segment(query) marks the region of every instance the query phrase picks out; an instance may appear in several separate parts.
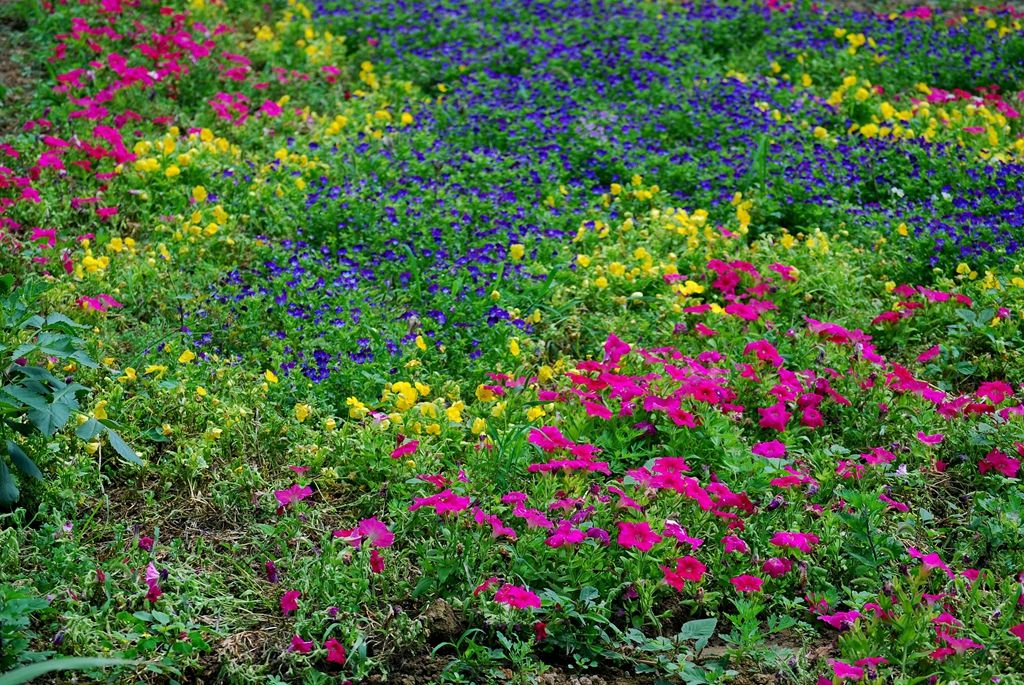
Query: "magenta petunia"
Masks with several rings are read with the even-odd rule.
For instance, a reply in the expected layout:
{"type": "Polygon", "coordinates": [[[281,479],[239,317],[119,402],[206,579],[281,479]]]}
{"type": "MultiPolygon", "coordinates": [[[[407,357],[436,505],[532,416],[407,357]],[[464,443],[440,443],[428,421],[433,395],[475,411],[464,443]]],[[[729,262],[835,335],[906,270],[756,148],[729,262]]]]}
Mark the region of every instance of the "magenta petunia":
{"type": "Polygon", "coordinates": [[[419,445],[419,441],[415,440],[412,440],[401,445],[392,451],[390,455],[394,460],[411,454],[415,452],[419,445]]]}
{"type": "Polygon", "coordinates": [[[471,501],[469,497],[461,496],[450,490],[445,490],[429,497],[421,498],[414,498],[413,504],[409,506],[409,511],[414,511],[425,507],[434,509],[437,514],[455,513],[460,512],[468,508],[471,501]]]}
{"type": "Polygon", "coordinates": [[[926,434],[920,431],[915,435],[919,441],[927,445],[938,445],[944,440],[944,434],[926,434]]]}
{"type": "Polygon", "coordinates": [[[393,533],[384,523],[373,517],[361,520],[355,530],[361,538],[374,547],[384,548],[391,547],[394,543],[395,537],[393,533]]]}
{"type": "Polygon", "coordinates": [[[310,641],[303,640],[298,634],[292,636],[289,651],[303,654],[307,654],[312,650],[314,643],[310,641]]]}
{"type": "Polygon", "coordinates": [[[858,681],[863,679],[865,674],[864,669],[838,660],[829,660],[830,665],[832,666],[834,675],[838,680],[843,681],[849,680],[858,681]]]}
{"type": "Polygon", "coordinates": [[[283,594],[280,600],[280,606],[282,614],[286,616],[294,612],[298,609],[298,600],[301,596],[301,592],[297,590],[289,590],[283,594]]]}
{"type": "Polygon", "coordinates": [[[784,443],[777,440],[771,440],[773,441],[761,442],[754,444],[751,450],[753,454],[769,458],[780,458],[786,455],[787,449],[784,443]]]}
{"type": "Polygon", "coordinates": [[[634,548],[644,552],[650,551],[656,543],[661,540],[662,536],[653,531],[648,522],[631,522],[621,521],[616,524],[620,530],[616,541],[621,547],[629,549],[634,548]]]}
{"type": "Polygon", "coordinates": [[[757,409],[760,417],[759,426],[763,428],[772,429],[781,432],[785,431],[787,423],[792,415],[786,409],[785,403],[781,400],[775,404],[768,407],[761,407],[757,409]]]}
{"type": "Polygon", "coordinates": [[[342,666],[346,663],[346,651],[343,645],[335,638],[330,638],[323,644],[327,652],[326,661],[332,663],[342,666]]]}
{"type": "Polygon", "coordinates": [[[751,575],[746,574],[732,577],[730,581],[739,592],[751,593],[760,591],[763,584],[763,578],[751,575]]]}
{"type": "Polygon", "coordinates": [[[285,507],[303,500],[311,496],[313,492],[309,486],[302,486],[294,484],[287,489],[274,491],[275,496],[281,507],[285,507]]]}
{"type": "Polygon", "coordinates": [[[536,608],[541,608],[541,600],[539,596],[527,589],[506,583],[496,593],[494,599],[498,602],[503,603],[514,608],[521,609],[533,607],[536,608]]]}
{"type": "Polygon", "coordinates": [[[818,536],[813,534],[807,533],[785,531],[775,532],[769,543],[782,548],[798,550],[807,553],[811,552],[813,545],[817,544],[820,540],[818,536]]]}

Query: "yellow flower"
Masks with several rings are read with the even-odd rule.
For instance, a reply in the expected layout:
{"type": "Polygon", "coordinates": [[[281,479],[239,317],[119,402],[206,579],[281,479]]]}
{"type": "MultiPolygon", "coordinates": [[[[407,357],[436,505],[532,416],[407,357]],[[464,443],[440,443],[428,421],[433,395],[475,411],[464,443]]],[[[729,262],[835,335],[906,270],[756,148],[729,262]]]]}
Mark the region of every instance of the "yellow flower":
{"type": "Polygon", "coordinates": [[[463,419],[461,412],[466,406],[463,402],[460,401],[455,403],[446,410],[446,416],[449,421],[455,423],[461,423],[463,419]]]}
{"type": "Polygon", "coordinates": [[[349,408],[349,417],[358,420],[364,418],[369,412],[368,408],[355,397],[348,397],[346,400],[346,404],[349,408]]]}
{"type": "Polygon", "coordinates": [[[391,391],[397,395],[395,402],[396,408],[400,411],[405,411],[411,408],[415,403],[418,396],[417,390],[407,382],[402,381],[391,385],[391,391]]]}
{"type": "Polygon", "coordinates": [[[426,351],[427,347],[422,335],[417,335],[415,340],[415,344],[418,349],[422,351],[426,351]]]}
{"type": "Polygon", "coordinates": [[[128,367],[124,369],[123,376],[120,377],[119,380],[127,381],[131,382],[137,380],[137,374],[136,370],[132,367],[128,367]]]}
{"type": "Polygon", "coordinates": [[[305,421],[312,412],[312,408],[310,405],[302,403],[297,403],[294,408],[294,413],[296,418],[300,423],[305,421]]]}
{"type": "Polygon", "coordinates": [[[206,201],[208,195],[206,189],[201,185],[197,185],[192,190],[192,196],[198,204],[206,201]]]}
{"type": "Polygon", "coordinates": [[[476,388],[475,395],[480,402],[494,402],[497,398],[496,394],[488,387],[482,384],[476,388]]]}
{"type": "Polygon", "coordinates": [[[528,420],[533,421],[546,415],[546,413],[541,406],[533,406],[528,409],[527,414],[528,420]]]}
{"type": "Polygon", "coordinates": [[[408,112],[403,112],[400,117],[400,122],[402,126],[410,125],[414,123],[414,117],[408,112]]]}
{"type": "Polygon", "coordinates": [[[905,237],[909,235],[909,229],[905,223],[901,223],[897,228],[897,233],[901,236],[905,237]]]}
{"type": "Polygon", "coordinates": [[[178,363],[186,364],[194,360],[196,356],[191,350],[185,349],[178,358],[178,363]]]}
{"type": "Polygon", "coordinates": [[[816,126],[813,130],[813,136],[817,139],[823,139],[828,137],[828,131],[824,128],[820,126],[816,126]]]}
{"type": "Polygon", "coordinates": [[[521,350],[518,341],[514,338],[509,341],[509,352],[515,357],[519,357],[521,350]]]}
{"type": "Polygon", "coordinates": [[[275,384],[279,382],[278,378],[274,372],[268,369],[264,373],[264,377],[268,383],[275,384]]]}
{"type": "Polygon", "coordinates": [[[479,417],[474,419],[471,428],[471,432],[475,434],[482,434],[486,432],[487,427],[487,423],[485,419],[479,417]]]}
{"type": "Polygon", "coordinates": [[[538,382],[542,383],[547,381],[554,377],[554,372],[551,367],[547,365],[542,365],[539,370],[537,376],[538,382]]]}
{"type": "Polygon", "coordinates": [[[106,400],[102,400],[97,403],[95,407],[93,412],[93,416],[98,420],[106,420],[108,417],[105,407],[109,404],[106,400]]]}
{"type": "Polygon", "coordinates": [[[170,165],[165,171],[165,176],[169,178],[175,177],[180,174],[180,168],[176,165],[170,165]]]}
{"type": "Polygon", "coordinates": [[[206,397],[208,393],[207,393],[206,389],[202,386],[197,386],[196,391],[197,395],[200,397],[206,397]]]}
{"type": "Polygon", "coordinates": [[[159,378],[163,376],[167,372],[168,367],[164,365],[148,365],[144,371],[144,374],[148,375],[152,374],[159,378]]]}
{"type": "Polygon", "coordinates": [[[510,246],[510,256],[513,261],[519,261],[524,257],[525,253],[525,246],[521,244],[517,243],[510,246]]]}
{"type": "Polygon", "coordinates": [[[587,255],[583,254],[577,254],[576,261],[578,265],[585,268],[589,266],[591,262],[591,258],[587,255]]]}

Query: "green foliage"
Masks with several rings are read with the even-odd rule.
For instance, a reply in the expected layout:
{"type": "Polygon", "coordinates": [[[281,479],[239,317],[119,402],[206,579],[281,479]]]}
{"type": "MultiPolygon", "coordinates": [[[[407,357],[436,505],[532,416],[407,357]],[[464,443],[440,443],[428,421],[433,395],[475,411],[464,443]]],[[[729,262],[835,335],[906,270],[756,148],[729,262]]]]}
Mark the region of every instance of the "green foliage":
{"type": "MultiPolygon", "coordinates": [[[[47,286],[34,281],[15,288],[13,276],[8,275],[0,279],[0,356],[0,428],[30,440],[35,434],[50,438],[64,427],[75,412],[80,410],[82,400],[89,395],[89,388],[69,378],[59,378],[52,372],[55,367],[69,364],[94,369],[99,366],[86,351],[86,342],[80,335],[85,326],[76,323],[63,314],[55,312],[43,315],[36,312],[47,286]]],[[[109,424],[92,419],[78,427],[76,434],[83,439],[90,440],[104,432],[117,453],[125,460],[138,465],[143,464],[138,456],[109,424]]],[[[7,438],[4,445],[11,464],[23,475],[38,480],[44,479],[42,472],[21,444],[7,438]]],[[[0,457],[0,506],[10,506],[19,500],[20,492],[7,464],[0,457]]]]}

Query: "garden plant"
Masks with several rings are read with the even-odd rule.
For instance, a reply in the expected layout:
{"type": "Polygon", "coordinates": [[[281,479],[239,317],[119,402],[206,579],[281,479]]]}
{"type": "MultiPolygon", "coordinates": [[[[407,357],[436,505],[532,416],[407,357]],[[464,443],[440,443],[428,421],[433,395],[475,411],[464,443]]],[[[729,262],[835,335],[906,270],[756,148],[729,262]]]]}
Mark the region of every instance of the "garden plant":
{"type": "Polygon", "coordinates": [[[532,683],[609,685],[735,683],[1024,683],[1024,11],[1010,4],[747,0],[14,0],[0,5],[0,682],[17,683],[532,683]]]}

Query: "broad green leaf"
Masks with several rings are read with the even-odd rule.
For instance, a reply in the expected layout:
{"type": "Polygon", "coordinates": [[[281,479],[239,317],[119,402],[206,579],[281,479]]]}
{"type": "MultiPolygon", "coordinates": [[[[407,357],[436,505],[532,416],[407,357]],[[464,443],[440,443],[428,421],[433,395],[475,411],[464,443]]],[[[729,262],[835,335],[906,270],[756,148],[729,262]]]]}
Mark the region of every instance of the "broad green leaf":
{"type": "Polygon", "coordinates": [[[83,440],[91,440],[101,433],[104,429],[104,426],[96,419],[91,418],[76,428],[75,433],[77,437],[83,440]]]}
{"type": "Polygon", "coordinates": [[[32,460],[28,456],[21,447],[12,441],[7,440],[6,445],[7,451],[11,458],[13,464],[24,474],[38,480],[43,480],[43,474],[32,460]]]}
{"type": "Polygon", "coordinates": [[[137,454],[121,437],[116,431],[108,428],[107,435],[110,445],[122,458],[131,463],[140,466],[144,465],[142,461],[137,454]]]}
{"type": "Polygon", "coordinates": [[[709,618],[690,621],[684,624],[677,635],[677,639],[681,641],[690,640],[695,640],[694,649],[698,652],[702,651],[714,633],[717,623],[717,618],[709,618]]]}
{"type": "Polygon", "coordinates": [[[4,459],[0,459],[0,506],[8,507],[19,501],[20,493],[16,485],[4,459]]]}

